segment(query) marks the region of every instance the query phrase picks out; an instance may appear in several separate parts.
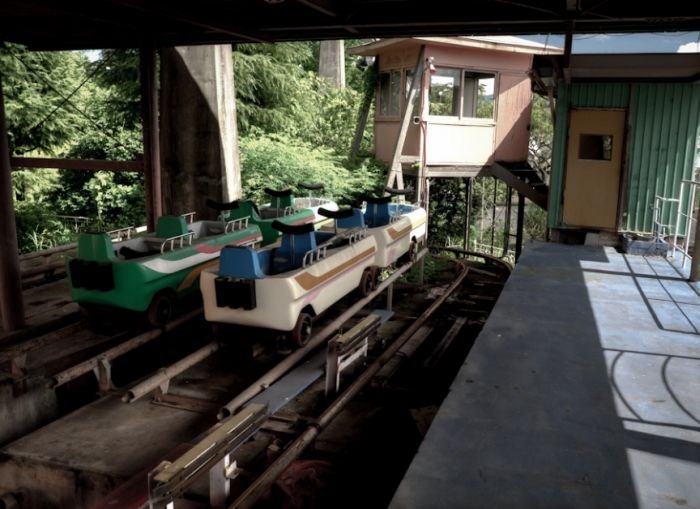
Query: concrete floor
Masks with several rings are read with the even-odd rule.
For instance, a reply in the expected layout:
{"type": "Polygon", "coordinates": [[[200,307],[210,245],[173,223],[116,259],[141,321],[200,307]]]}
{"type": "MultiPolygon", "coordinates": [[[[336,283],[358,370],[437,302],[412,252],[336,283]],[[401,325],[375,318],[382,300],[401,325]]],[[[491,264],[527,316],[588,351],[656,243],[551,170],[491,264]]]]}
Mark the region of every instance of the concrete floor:
{"type": "Polygon", "coordinates": [[[666,259],[623,255],[610,248],[533,243],[526,249],[490,317],[472,349],[392,501],[390,508],[657,508],[700,507],[700,295],[666,259]]]}

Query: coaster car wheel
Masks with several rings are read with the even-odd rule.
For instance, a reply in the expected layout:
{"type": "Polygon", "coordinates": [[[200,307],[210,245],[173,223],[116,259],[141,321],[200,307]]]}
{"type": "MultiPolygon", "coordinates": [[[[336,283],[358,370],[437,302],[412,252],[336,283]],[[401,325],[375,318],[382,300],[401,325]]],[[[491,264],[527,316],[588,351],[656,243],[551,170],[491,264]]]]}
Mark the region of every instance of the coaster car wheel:
{"type": "Polygon", "coordinates": [[[158,327],[165,325],[170,320],[174,314],[175,304],[175,296],[173,292],[164,291],[155,295],[150,304],[147,313],[148,320],[151,325],[158,327]]]}
{"type": "Polygon", "coordinates": [[[369,268],[369,267],[364,270],[358,287],[361,296],[365,297],[372,293],[376,287],[376,272],[374,268],[369,268]]]}
{"type": "Polygon", "coordinates": [[[308,342],[311,336],[312,328],[312,319],[311,315],[305,312],[301,312],[294,328],[291,332],[289,338],[292,345],[297,348],[305,346],[308,342]]]}

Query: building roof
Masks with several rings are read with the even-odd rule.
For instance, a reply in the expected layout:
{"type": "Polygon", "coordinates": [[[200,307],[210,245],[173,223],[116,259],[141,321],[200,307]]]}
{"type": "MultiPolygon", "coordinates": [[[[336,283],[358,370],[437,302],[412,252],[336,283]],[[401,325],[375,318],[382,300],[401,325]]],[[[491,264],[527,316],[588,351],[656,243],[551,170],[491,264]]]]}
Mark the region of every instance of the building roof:
{"type": "MultiPolygon", "coordinates": [[[[568,74],[568,79],[576,81],[589,81],[593,80],[638,82],[647,81],[700,82],[700,59],[697,53],[672,53],[666,54],[656,53],[654,54],[577,54],[571,55],[568,64],[568,68],[564,70],[564,59],[560,56],[535,56],[533,63],[533,70],[540,82],[553,87],[558,79],[564,79],[568,74]]],[[[541,93],[546,93],[536,79],[535,90],[541,93]]]]}
{"type": "Polygon", "coordinates": [[[28,45],[31,49],[88,49],[118,47],[164,46],[265,41],[344,39],[351,38],[515,34],[565,33],[570,30],[580,33],[675,31],[700,30],[700,14],[695,3],[684,0],[638,3],[592,0],[533,0],[528,2],[505,0],[473,0],[466,2],[447,0],[264,0],[203,0],[184,2],[160,0],[3,0],[0,4],[0,40],[28,45]]]}
{"type": "Polygon", "coordinates": [[[512,36],[458,36],[456,37],[430,37],[396,38],[380,40],[352,48],[349,52],[356,55],[369,56],[375,55],[388,48],[396,49],[413,45],[427,44],[463,48],[474,48],[521,53],[547,55],[557,55],[563,53],[563,49],[512,36]]]}

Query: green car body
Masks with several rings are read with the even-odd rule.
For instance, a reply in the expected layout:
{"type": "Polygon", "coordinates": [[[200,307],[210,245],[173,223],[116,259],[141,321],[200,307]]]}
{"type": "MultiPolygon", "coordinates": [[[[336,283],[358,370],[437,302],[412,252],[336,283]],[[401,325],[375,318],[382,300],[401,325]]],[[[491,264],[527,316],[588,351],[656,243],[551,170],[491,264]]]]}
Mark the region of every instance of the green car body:
{"type": "Polygon", "coordinates": [[[236,222],[204,221],[187,224],[182,216],[161,216],[155,233],[114,243],[108,233],[84,233],[79,236],[77,258],[68,260],[68,272],[72,299],[82,305],[106,305],[141,312],[147,311],[158,294],[179,297],[199,290],[199,274],[207,267],[218,264],[220,250],[227,245],[255,245],[262,241],[261,229],[256,225],[248,223],[247,219],[236,222]]]}

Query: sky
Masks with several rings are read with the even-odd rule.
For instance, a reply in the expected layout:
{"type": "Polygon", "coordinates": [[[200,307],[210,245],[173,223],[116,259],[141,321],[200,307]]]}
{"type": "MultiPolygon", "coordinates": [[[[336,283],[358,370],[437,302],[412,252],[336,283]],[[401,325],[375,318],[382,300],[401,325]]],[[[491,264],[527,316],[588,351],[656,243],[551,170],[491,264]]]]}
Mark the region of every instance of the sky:
{"type": "MultiPolygon", "coordinates": [[[[576,54],[593,53],[665,53],[688,52],[700,52],[700,32],[665,32],[661,33],[629,34],[586,34],[574,35],[572,47],[572,53],[576,54]]],[[[561,48],[564,46],[564,35],[538,35],[536,36],[521,36],[522,38],[561,48]]]]}

